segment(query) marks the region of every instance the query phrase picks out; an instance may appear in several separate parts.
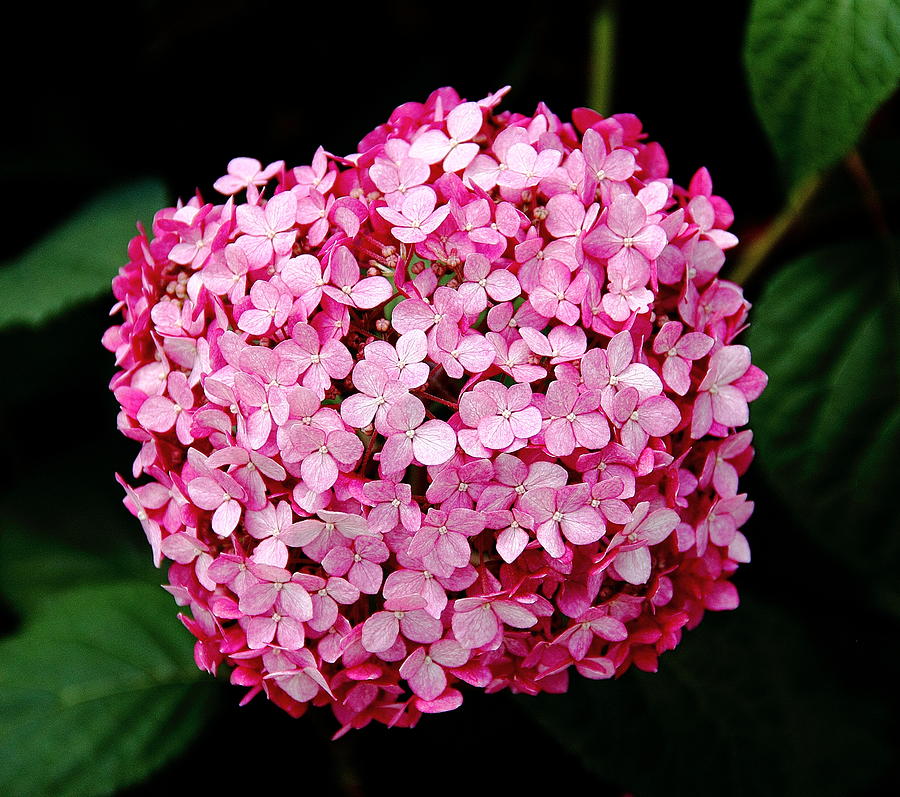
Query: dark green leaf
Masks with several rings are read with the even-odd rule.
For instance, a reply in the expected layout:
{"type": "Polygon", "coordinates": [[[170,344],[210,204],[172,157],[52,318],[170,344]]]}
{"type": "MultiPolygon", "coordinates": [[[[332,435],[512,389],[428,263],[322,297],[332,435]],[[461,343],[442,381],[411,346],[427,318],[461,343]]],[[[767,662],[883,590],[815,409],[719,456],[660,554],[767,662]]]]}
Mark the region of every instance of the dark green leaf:
{"type": "Polygon", "coordinates": [[[900,517],[889,498],[900,493],[900,346],[897,274],[889,265],[885,247],[873,243],[838,247],[810,255],[785,267],[767,283],[755,307],[748,342],[756,363],[769,374],[769,385],[753,409],[753,425],[759,452],[758,463],[794,513],[796,522],[847,565],[866,575],[867,583],[898,589],[896,575],[900,560],[900,517]]]}
{"type": "Polygon", "coordinates": [[[164,187],[157,181],[145,181],[123,187],[100,196],[14,261],[0,268],[0,328],[21,324],[36,325],[74,304],[96,297],[110,290],[110,282],[127,258],[126,251],[128,241],[135,233],[136,220],[151,221],[153,214],[167,202],[164,187]]]}
{"type": "Polygon", "coordinates": [[[776,794],[785,797],[844,797],[881,778],[891,754],[879,733],[890,717],[867,699],[842,693],[798,623],[777,608],[746,602],[735,614],[708,617],[699,629],[689,632],[677,650],[663,655],[657,675],[630,671],[620,681],[595,683],[574,676],[568,694],[521,698],[519,703],[595,774],[643,797],[722,797],[768,797],[776,794]]]}
{"type": "Polygon", "coordinates": [[[214,681],[197,669],[192,660],[190,636],[175,619],[172,600],[160,588],[136,580],[98,586],[84,585],[56,596],[42,606],[18,635],[0,642],[0,793],[7,795],[107,795],[139,780],[181,751],[201,728],[210,711],[214,681]]]}
{"type": "Polygon", "coordinates": [[[900,77],[900,5],[894,0],[794,0],[755,0],[751,10],[744,56],[754,104],[791,184],[810,174],[830,166],[852,148],[874,112],[896,88],[900,77]]]}
{"type": "MultiPolygon", "coordinates": [[[[13,526],[4,519],[4,527],[0,535],[0,595],[9,600],[18,612],[27,617],[48,600],[53,600],[57,594],[83,584],[99,584],[120,581],[131,576],[140,577],[149,585],[165,581],[165,572],[152,569],[149,553],[144,557],[133,546],[111,543],[103,556],[69,544],[66,540],[13,526]]],[[[122,517],[120,525],[124,537],[129,526],[128,517],[122,517]]],[[[175,611],[169,611],[173,622],[175,611]]]]}

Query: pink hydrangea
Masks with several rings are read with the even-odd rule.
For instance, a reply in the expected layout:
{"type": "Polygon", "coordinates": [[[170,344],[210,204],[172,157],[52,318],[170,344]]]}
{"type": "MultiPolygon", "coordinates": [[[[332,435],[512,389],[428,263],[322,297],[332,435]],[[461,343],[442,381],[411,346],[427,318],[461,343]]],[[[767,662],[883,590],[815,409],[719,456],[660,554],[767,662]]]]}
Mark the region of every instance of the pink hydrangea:
{"type": "Polygon", "coordinates": [[[671,183],[662,151],[632,115],[604,117],[581,108],[566,122],[541,105],[530,116],[494,110],[505,90],[474,103],[443,87],[422,102],[402,105],[343,159],[318,148],[311,164],[290,168],[237,157],[214,186],[225,197],[205,202],[200,195],[158,213],[150,230],[136,237],[113,288],[121,321],[103,337],[119,368],[110,385],[121,407],[118,428],[140,444],[124,503],[139,519],[156,564],[168,561],[170,588],[194,616],[182,619],[198,639],[195,658],[202,669],[230,668],[234,679],[298,717],[311,705],[331,707],[342,732],[376,721],[401,727],[460,705],[467,690],[563,691],[573,673],[607,679],[635,666],[647,670],[710,610],[735,608],[738,598],[729,576],[751,555],[742,528],[753,508],[738,483],[753,455],[747,410],[767,381],[745,346],[734,342],[749,309],[738,287],[716,276],[734,239],[730,210],[702,169],[684,190],[671,183]]]}

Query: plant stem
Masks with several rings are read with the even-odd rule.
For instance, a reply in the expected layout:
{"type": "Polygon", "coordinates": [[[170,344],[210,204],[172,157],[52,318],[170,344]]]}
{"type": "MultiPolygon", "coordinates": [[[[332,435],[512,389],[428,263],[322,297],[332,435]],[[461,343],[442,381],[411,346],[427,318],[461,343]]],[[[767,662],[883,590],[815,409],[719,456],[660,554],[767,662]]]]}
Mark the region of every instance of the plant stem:
{"type": "Polygon", "coordinates": [[[612,102],[616,33],[618,18],[618,0],[603,0],[591,22],[591,46],[588,82],[588,106],[604,115],[610,114],[612,102]]]}
{"type": "Polygon", "coordinates": [[[762,235],[746,248],[728,278],[739,285],[744,285],[765,263],[773,251],[780,243],[793,226],[805,213],[810,203],[824,182],[824,174],[816,173],[800,183],[790,196],[786,205],[770,224],[762,235]]]}

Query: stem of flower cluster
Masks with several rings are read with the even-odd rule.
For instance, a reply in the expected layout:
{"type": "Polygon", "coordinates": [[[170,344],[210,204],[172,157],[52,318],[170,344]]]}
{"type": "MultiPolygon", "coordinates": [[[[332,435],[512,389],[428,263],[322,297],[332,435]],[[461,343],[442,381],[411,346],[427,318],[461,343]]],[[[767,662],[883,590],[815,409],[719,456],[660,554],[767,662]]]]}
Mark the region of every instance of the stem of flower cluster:
{"type": "Polygon", "coordinates": [[[816,173],[805,180],[792,192],[785,207],[773,220],[762,235],[747,246],[728,278],[739,285],[743,285],[765,264],[772,252],[781,242],[797,221],[804,216],[809,205],[824,182],[824,173],[816,173]]]}
{"type": "Polygon", "coordinates": [[[438,403],[458,411],[458,404],[454,402],[440,398],[424,391],[425,390],[416,390],[415,393],[424,399],[438,403]]]}

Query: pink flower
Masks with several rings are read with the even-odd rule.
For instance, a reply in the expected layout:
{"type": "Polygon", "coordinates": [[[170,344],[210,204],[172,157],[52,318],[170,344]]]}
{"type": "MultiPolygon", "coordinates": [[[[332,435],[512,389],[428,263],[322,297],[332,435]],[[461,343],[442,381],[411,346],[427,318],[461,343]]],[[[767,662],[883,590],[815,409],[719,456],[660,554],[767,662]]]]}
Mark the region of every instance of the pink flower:
{"type": "Polygon", "coordinates": [[[281,291],[270,283],[264,282],[255,282],[250,291],[250,299],[253,306],[242,313],[238,321],[238,327],[244,331],[257,336],[261,336],[267,334],[273,326],[278,327],[284,324],[292,305],[291,297],[281,291]]]}
{"type": "Polygon", "coordinates": [[[331,549],[322,561],[322,566],[330,575],[341,576],[346,575],[350,583],[364,594],[378,594],[382,581],[382,568],[378,566],[387,560],[390,552],[387,546],[379,539],[368,536],[357,536],[351,543],[350,547],[338,546],[331,549]]]}
{"type": "Polygon", "coordinates": [[[554,456],[566,456],[572,453],[576,447],[594,449],[603,447],[609,440],[609,426],[603,415],[598,411],[600,404],[600,393],[591,389],[581,394],[574,385],[566,382],[556,381],[549,385],[541,410],[545,423],[543,431],[547,451],[554,456]]]}
{"type": "Polygon", "coordinates": [[[442,639],[431,645],[427,653],[423,647],[416,648],[400,667],[400,675],[407,680],[411,688],[417,695],[425,700],[433,701],[442,695],[447,688],[448,683],[445,668],[460,668],[469,660],[470,654],[468,650],[452,639],[442,639]]]}
{"type": "Polygon", "coordinates": [[[412,500],[411,488],[406,484],[380,480],[367,482],[363,488],[364,497],[374,505],[368,516],[371,531],[379,533],[388,533],[400,523],[407,531],[416,532],[421,524],[421,511],[417,503],[412,500]]]}
{"type": "Polygon", "coordinates": [[[125,505],[140,521],[157,565],[169,565],[166,589],[183,609],[199,668],[229,668],[232,682],[300,717],[310,704],[331,707],[341,734],[373,721],[408,728],[424,714],[457,709],[468,689],[564,692],[571,672],[595,679],[618,677],[633,664],[646,671],[710,610],[733,609],[739,598],[729,578],[751,555],[742,527],[754,507],[738,484],[753,455],[747,408],[767,379],[736,339],[749,321],[741,288],[720,278],[734,214],[701,169],[686,191],[672,184],[665,155],[633,115],[574,110],[571,124],[540,103],[531,115],[495,110],[506,88],[471,103],[447,86],[397,109],[344,158],[318,147],[310,163],[291,167],[236,158],[215,186],[229,197],[218,205],[197,197],[161,211],[132,241],[114,285],[116,322],[102,338],[118,369],[110,385],[120,408],[116,426],[140,447],[131,472],[144,483],[125,487],[125,505]]]}
{"type": "Polygon", "coordinates": [[[474,374],[484,371],[494,362],[495,350],[483,335],[477,334],[461,335],[457,329],[449,325],[443,326],[439,325],[435,336],[437,345],[436,358],[449,376],[455,379],[461,378],[465,371],[474,374]]]}
{"type": "Polygon", "coordinates": [[[374,340],[364,348],[365,360],[383,368],[389,375],[407,388],[412,389],[424,385],[428,378],[429,368],[423,361],[427,354],[427,340],[425,334],[419,329],[413,329],[398,338],[395,347],[384,341],[374,340]]]}
{"type": "Polygon", "coordinates": [[[326,284],[322,290],[339,303],[368,310],[388,300],[392,292],[390,284],[383,276],[371,276],[360,280],[359,266],[356,259],[347,247],[341,246],[336,249],[330,261],[330,280],[332,284],[326,284]]]}
{"type": "Polygon", "coordinates": [[[557,318],[571,327],[580,317],[579,307],[588,285],[588,275],[583,272],[572,279],[569,269],[557,261],[549,260],[539,274],[539,283],[531,293],[529,299],[535,310],[547,319],[557,318]]]}
{"type": "Polygon", "coordinates": [[[458,289],[463,302],[464,312],[468,314],[478,314],[487,307],[488,297],[498,302],[511,300],[520,295],[521,289],[515,276],[505,269],[491,270],[491,264],[486,257],[478,253],[467,255],[463,272],[465,280],[458,289]]]}
{"type": "Polygon", "coordinates": [[[227,165],[228,174],[218,179],[214,184],[214,189],[225,195],[232,195],[251,185],[257,187],[263,186],[284,167],[284,161],[277,161],[270,164],[263,170],[258,160],[251,158],[242,157],[233,159],[227,165]]]}
{"type": "Polygon", "coordinates": [[[353,366],[353,361],[344,345],[333,339],[321,340],[316,330],[307,324],[299,323],[292,329],[292,338],[296,346],[287,350],[287,356],[293,357],[299,368],[299,372],[303,377],[302,383],[322,397],[333,379],[342,379],[349,374],[353,366]]]}
{"type": "Polygon", "coordinates": [[[445,205],[436,209],[437,196],[432,188],[425,186],[419,186],[409,191],[402,200],[398,210],[388,207],[378,208],[378,213],[393,225],[391,232],[396,239],[404,243],[415,243],[423,241],[440,225],[450,212],[449,206],[445,205]]]}
{"type": "Polygon", "coordinates": [[[663,377],[667,385],[679,395],[685,395],[690,387],[691,362],[702,358],[709,352],[715,342],[712,338],[699,332],[693,332],[682,336],[682,323],[671,321],[662,326],[653,344],[653,352],[659,355],[664,354],[663,369],[663,377]]]}
{"type": "Polygon", "coordinates": [[[242,205],[237,208],[236,214],[238,227],[244,234],[236,242],[244,251],[253,269],[268,265],[274,256],[284,256],[289,254],[297,234],[293,228],[297,211],[297,200],[291,192],[284,192],[274,196],[267,202],[264,210],[258,206],[250,205],[242,205]]]}
{"type": "Polygon", "coordinates": [[[481,597],[461,598],[454,603],[452,627],[459,644],[468,649],[491,647],[500,634],[503,624],[516,628],[529,628],[537,623],[537,617],[522,605],[514,601],[502,599],[489,600],[481,597]]]}
{"type": "Polygon", "coordinates": [[[387,474],[395,473],[405,470],[414,460],[423,465],[440,465],[451,458],[455,449],[456,434],[448,424],[439,420],[430,420],[424,423],[425,409],[421,402],[413,396],[407,396],[399,401],[388,413],[387,423],[390,428],[398,431],[386,438],[381,454],[380,462],[382,471],[387,474]]]}
{"type": "MultiPolygon", "coordinates": [[[[542,422],[540,410],[531,404],[532,390],[527,384],[518,384],[507,388],[495,381],[486,381],[477,384],[473,390],[466,393],[460,398],[460,415],[466,425],[477,430],[478,441],[487,449],[502,450],[507,448],[518,439],[525,441],[540,431],[542,422]]],[[[461,431],[458,435],[462,446],[464,438],[461,431]]]]}
{"type": "Polygon", "coordinates": [[[375,421],[376,428],[383,434],[387,428],[386,421],[387,413],[398,401],[408,394],[408,389],[398,381],[393,380],[388,372],[379,366],[364,360],[357,363],[353,371],[353,384],[361,392],[349,395],[341,405],[340,413],[343,419],[349,426],[360,429],[375,421]]]}
{"type": "Polygon", "coordinates": [[[327,433],[320,429],[311,426],[296,430],[293,442],[302,458],[300,462],[300,471],[303,481],[313,490],[320,493],[331,488],[337,480],[339,472],[348,472],[355,466],[363,453],[363,447],[356,435],[342,430],[334,430],[327,433]]]}
{"type": "Polygon", "coordinates": [[[657,545],[666,539],[678,523],[679,515],[671,509],[660,509],[651,512],[649,502],[644,501],[636,505],[631,519],[620,532],[615,535],[610,543],[604,558],[611,566],[616,574],[629,583],[637,585],[646,583],[650,577],[652,564],[649,546],[657,545]]]}
{"type": "Polygon", "coordinates": [[[413,140],[408,157],[419,158],[430,165],[442,161],[442,165],[444,172],[454,172],[464,169],[472,160],[479,151],[478,145],[469,141],[478,133],[483,121],[483,112],[476,102],[461,103],[449,113],[446,122],[449,137],[439,130],[429,130],[413,140]]]}
{"type": "Polygon", "coordinates": [[[459,507],[446,511],[433,509],[429,511],[423,524],[410,541],[407,555],[421,560],[430,571],[439,575],[451,575],[454,569],[465,566],[469,561],[471,550],[467,538],[480,533],[485,527],[484,518],[479,512],[459,507]]]}
{"type": "Polygon", "coordinates": [[[529,491],[522,499],[522,508],[535,520],[537,540],[552,558],[560,558],[565,552],[565,545],[562,540],[563,536],[574,545],[583,545],[595,542],[603,535],[605,527],[597,511],[588,504],[590,491],[587,485],[579,484],[554,489],[543,487],[529,491]]]}
{"type": "Polygon", "coordinates": [[[641,400],[638,391],[631,387],[627,387],[617,393],[611,402],[612,420],[620,430],[620,438],[623,445],[635,455],[639,454],[646,445],[650,437],[662,437],[673,431],[681,421],[680,413],[675,403],[663,396],[651,396],[641,400]]]}
{"type": "Polygon", "coordinates": [[[749,418],[748,398],[738,385],[734,384],[747,374],[750,368],[750,350],[745,346],[738,345],[721,348],[711,357],[708,371],[698,388],[691,428],[691,437],[695,439],[703,436],[708,432],[713,423],[732,428],[746,424],[749,418]]]}
{"type": "Polygon", "coordinates": [[[188,445],[194,441],[191,432],[191,415],[189,411],[193,408],[194,402],[193,392],[188,385],[187,379],[182,372],[171,372],[167,379],[167,391],[172,398],[164,396],[150,396],[141,405],[137,413],[137,420],[148,430],[159,433],[164,433],[175,427],[179,442],[188,445]]]}

